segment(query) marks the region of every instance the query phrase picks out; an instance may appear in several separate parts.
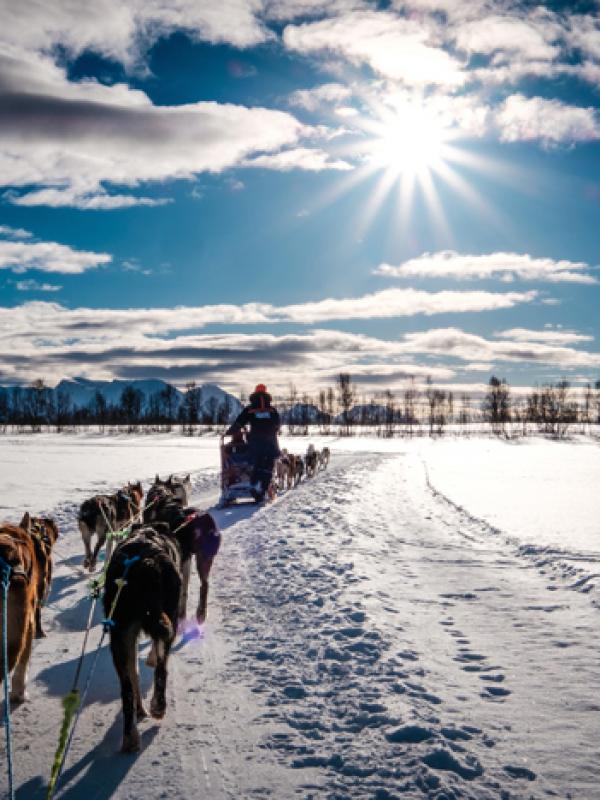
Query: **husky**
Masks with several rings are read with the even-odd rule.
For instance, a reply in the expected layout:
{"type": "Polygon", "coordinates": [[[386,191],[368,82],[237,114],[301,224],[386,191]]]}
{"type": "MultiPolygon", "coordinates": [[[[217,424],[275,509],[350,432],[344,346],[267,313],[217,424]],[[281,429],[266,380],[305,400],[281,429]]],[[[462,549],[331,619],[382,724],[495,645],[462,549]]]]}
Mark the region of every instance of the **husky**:
{"type": "Polygon", "coordinates": [[[147,717],[140,690],[137,663],[137,645],[139,636],[142,631],[151,637],[155,655],[154,692],[149,711],[155,719],[162,719],[166,711],[167,664],[171,647],[176,635],[178,610],[182,585],[180,548],[172,537],[166,524],[156,523],[152,526],[141,525],[134,529],[131,536],[117,545],[107,570],[104,608],[107,618],[112,614],[109,632],[112,658],[121,686],[123,725],[122,753],[138,752],[141,744],[136,722],[147,717]],[[118,596],[120,581],[126,573],[126,580],[118,596]]]}
{"type": "Polygon", "coordinates": [[[141,483],[129,483],[112,495],[97,495],[82,503],[78,516],[78,524],[82,537],[85,550],[84,567],[91,572],[95,570],[99,552],[109,537],[106,549],[106,559],[110,558],[112,547],[112,541],[108,534],[125,526],[134,520],[140,511],[140,505],[143,495],[141,483]],[[91,547],[92,538],[95,533],[97,537],[97,541],[93,551],[91,547]]]}
{"type": "Polygon", "coordinates": [[[307,450],[305,458],[306,477],[309,478],[314,477],[317,471],[318,467],[318,454],[313,444],[309,444],[307,450]]]}

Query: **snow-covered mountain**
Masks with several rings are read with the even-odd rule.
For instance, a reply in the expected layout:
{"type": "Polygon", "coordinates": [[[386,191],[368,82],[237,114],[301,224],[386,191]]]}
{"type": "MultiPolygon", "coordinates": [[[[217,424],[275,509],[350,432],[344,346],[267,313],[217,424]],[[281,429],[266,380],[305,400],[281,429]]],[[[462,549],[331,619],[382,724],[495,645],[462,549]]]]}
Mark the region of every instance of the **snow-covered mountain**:
{"type": "MultiPolygon", "coordinates": [[[[170,385],[164,381],[157,379],[122,380],[116,379],[111,381],[93,380],[82,377],[78,377],[71,379],[62,379],[51,391],[55,399],[60,392],[69,396],[71,405],[75,408],[88,408],[98,392],[102,394],[108,405],[119,405],[123,391],[128,387],[141,391],[143,395],[143,411],[148,409],[151,397],[165,391],[170,385]]],[[[238,398],[212,383],[197,386],[201,393],[200,411],[204,414],[214,418],[218,409],[222,408],[224,403],[228,401],[230,410],[229,419],[234,418],[240,411],[242,406],[238,398]]],[[[175,387],[171,387],[174,394],[174,407],[175,411],[183,400],[185,393],[175,387]]],[[[0,391],[8,391],[12,387],[0,387],[0,391]]]]}
{"type": "Polygon", "coordinates": [[[282,421],[287,424],[303,424],[301,423],[315,424],[319,422],[322,415],[318,408],[314,404],[297,403],[292,406],[284,410],[281,414],[282,421]]]}
{"type": "MultiPolygon", "coordinates": [[[[108,404],[115,405],[119,404],[122,393],[125,388],[130,387],[137,389],[143,392],[146,404],[152,394],[162,391],[168,386],[163,380],[135,380],[129,381],[116,379],[109,381],[90,380],[82,377],[71,379],[62,379],[54,388],[54,392],[63,391],[70,396],[72,404],[76,407],[87,407],[93,399],[97,391],[101,392],[108,404]]],[[[183,396],[179,390],[175,389],[178,404],[183,396]]]]}

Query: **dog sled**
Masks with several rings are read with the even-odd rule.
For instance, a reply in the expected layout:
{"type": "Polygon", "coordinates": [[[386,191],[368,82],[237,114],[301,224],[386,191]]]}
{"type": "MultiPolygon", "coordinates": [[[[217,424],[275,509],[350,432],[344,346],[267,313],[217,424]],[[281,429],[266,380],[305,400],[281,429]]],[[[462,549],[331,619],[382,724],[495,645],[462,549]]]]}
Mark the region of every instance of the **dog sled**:
{"type": "MultiPolygon", "coordinates": [[[[218,506],[222,508],[231,505],[241,499],[255,500],[255,489],[251,482],[253,466],[249,453],[249,447],[243,434],[237,433],[231,436],[223,435],[220,441],[221,473],[221,493],[218,506]]],[[[272,500],[276,493],[276,483],[273,477],[266,495],[268,500],[272,500]]]]}

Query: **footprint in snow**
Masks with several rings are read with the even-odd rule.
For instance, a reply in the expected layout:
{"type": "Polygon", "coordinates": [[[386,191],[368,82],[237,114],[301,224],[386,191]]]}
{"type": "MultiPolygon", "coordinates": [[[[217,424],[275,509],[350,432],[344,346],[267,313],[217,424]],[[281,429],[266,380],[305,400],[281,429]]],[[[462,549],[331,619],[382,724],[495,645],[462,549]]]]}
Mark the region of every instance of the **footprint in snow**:
{"type": "Polygon", "coordinates": [[[510,690],[499,686],[486,686],[484,690],[481,694],[482,697],[493,700],[498,701],[502,701],[503,699],[511,694],[510,690]]]}
{"type": "Polygon", "coordinates": [[[387,733],[385,738],[392,743],[419,743],[435,737],[433,731],[427,727],[416,725],[405,725],[387,733]]]}
{"type": "Polygon", "coordinates": [[[467,757],[463,763],[451,753],[446,750],[438,749],[424,756],[421,760],[432,769],[453,772],[461,777],[465,780],[472,780],[483,775],[483,768],[477,759],[473,757],[467,757]]]}
{"type": "Polygon", "coordinates": [[[507,774],[516,779],[524,779],[530,781],[534,781],[537,777],[535,773],[527,768],[519,766],[509,765],[505,765],[504,770],[507,774]]]}

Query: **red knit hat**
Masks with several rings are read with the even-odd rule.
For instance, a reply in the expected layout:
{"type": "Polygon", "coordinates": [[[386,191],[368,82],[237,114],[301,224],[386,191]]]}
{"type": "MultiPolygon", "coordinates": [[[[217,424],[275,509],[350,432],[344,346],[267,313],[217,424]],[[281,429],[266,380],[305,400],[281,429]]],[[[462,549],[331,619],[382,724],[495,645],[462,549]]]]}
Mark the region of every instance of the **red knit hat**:
{"type": "Polygon", "coordinates": [[[255,387],[255,393],[267,393],[267,389],[265,385],[261,383],[255,387]]]}

